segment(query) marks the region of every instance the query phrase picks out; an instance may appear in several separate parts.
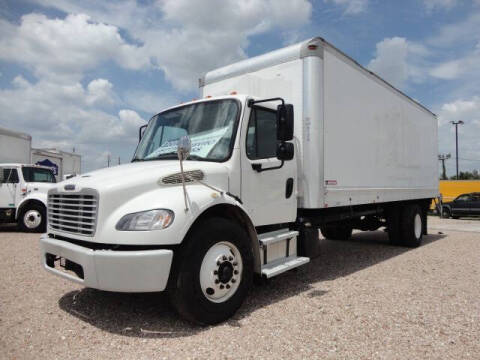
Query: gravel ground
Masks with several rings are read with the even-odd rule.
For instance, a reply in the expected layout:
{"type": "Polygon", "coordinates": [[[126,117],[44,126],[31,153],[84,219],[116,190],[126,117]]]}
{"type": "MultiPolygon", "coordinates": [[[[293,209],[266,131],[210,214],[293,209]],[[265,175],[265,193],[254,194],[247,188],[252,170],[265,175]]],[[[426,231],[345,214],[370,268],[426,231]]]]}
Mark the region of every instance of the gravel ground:
{"type": "MultiPolygon", "coordinates": [[[[0,358],[10,359],[71,358],[81,359],[224,358],[297,358],[312,357],[326,359],[459,359],[480,358],[480,232],[460,231],[466,222],[448,220],[448,230],[434,231],[425,238],[423,246],[413,250],[386,245],[386,233],[380,231],[354,234],[352,242],[338,242],[322,240],[323,252],[321,256],[297,271],[275,278],[266,285],[254,287],[246,302],[234,318],[221,325],[212,327],[196,327],[178,318],[172,311],[163,294],[120,294],[87,289],[46,273],[39,265],[38,235],[22,234],[7,228],[0,229],[0,358]]],[[[445,220],[431,219],[432,229],[445,224],[445,220]]]]}

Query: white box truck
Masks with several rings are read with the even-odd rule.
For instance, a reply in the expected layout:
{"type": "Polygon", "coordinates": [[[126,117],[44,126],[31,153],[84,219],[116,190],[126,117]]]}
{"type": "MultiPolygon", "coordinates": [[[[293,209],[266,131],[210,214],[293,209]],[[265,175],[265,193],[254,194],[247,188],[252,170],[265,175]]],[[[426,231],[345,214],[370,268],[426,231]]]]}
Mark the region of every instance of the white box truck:
{"type": "Polygon", "coordinates": [[[55,178],[52,170],[47,167],[35,165],[29,165],[17,163],[0,163],[0,223],[16,223],[21,230],[27,232],[43,232],[46,230],[47,216],[47,193],[50,188],[55,185],[55,178]]]}
{"type": "Polygon", "coordinates": [[[172,107],[154,116],[140,133],[140,141],[131,163],[78,176],[49,191],[48,230],[41,238],[42,263],[47,271],[92,288],[123,292],[142,292],[167,291],[173,305],[182,316],[200,324],[213,324],[227,319],[240,307],[255,276],[269,278],[307,263],[320,251],[319,229],[328,240],[347,240],[354,229],[371,230],[386,227],[391,242],[396,245],[419,246],[426,231],[427,211],[431,199],[437,195],[437,121],[434,114],[384,81],[319,37],[292,46],[209,72],[200,81],[202,99],[172,107]]]}

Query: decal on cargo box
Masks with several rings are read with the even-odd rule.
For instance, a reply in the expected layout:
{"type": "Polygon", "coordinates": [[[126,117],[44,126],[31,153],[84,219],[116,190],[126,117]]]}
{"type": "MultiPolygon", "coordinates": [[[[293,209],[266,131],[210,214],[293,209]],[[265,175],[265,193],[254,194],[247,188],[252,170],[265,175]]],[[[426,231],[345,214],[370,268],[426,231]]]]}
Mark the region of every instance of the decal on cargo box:
{"type": "Polygon", "coordinates": [[[337,185],[337,181],[335,180],[325,180],[325,185],[337,185]]]}

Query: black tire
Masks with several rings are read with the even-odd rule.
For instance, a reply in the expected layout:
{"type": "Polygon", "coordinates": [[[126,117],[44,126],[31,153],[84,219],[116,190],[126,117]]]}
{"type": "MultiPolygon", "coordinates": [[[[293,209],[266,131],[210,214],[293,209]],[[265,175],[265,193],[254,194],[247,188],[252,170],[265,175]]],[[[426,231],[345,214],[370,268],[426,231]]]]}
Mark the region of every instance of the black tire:
{"type": "Polygon", "coordinates": [[[424,218],[422,215],[421,207],[416,204],[405,205],[402,212],[401,224],[402,244],[409,247],[418,247],[421,243],[423,235],[423,224],[424,218]],[[418,226],[418,222],[420,222],[418,226]]]}
{"type": "Polygon", "coordinates": [[[393,245],[402,245],[402,236],[400,227],[401,221],[402,209],[400,206],[397,206],[386,209],[385,214],[388,235],[389,237],[389,242],[393,245]]]}
{"type": "Polygon", "coordinates": [[[447,207],[443,207],[442,216],[442,218],[450,218],[451,216],[451,210],[447,207]]]}
{"type": "MultiPolygon", "coordinates": [[[[174,256],[174,263],[169,296],[172,305],[183,318],[195,323],[205,325],[216,324],[226,320],[232,316],[242,304],[252,284],[253,278],[253,254],[249,239],[244,229],[235,222],[222,218],[210,218],[195,227],[185,240],[185,245],[174,256]],[[201,287],[200,272],[204,257],[212,247],[222,242],[229,242],[237,248],[241,256],[242,268],[238,285],[235,292],[229,298],[222,302],[212,302],[204,293],[201,287]]],[[[217,286],[224,286],[222,282],[217,286]]]]}
{"type": "Polygon", "coordinates": [[[46,231],[46,210],[44,206],[36,204],[33,204],[24,206],[19,215],[18,220],[18,224],[21,231],[25,232],[38,233],[42,233],[46,231]],[[37,226],[35,218],[40,219],[40,220],[37,226]]]}
{"type": "Polygon", "coordinates": [[[299,256],[305,256],[311,258],[317,258],[320,254],[320,246],[319,229],[315,227],[308,227],[304,226],[299,229],[299,235],[297,238],[297,247],[298,251],[297,252],[299,256]]]}
{"type": "Polygon", "coordinates": [[[347,225],[325,225],[327,226],[322,226],[320,229],[322,234],[326,239],[333,240],[348,240],[351,238],[352,232],[353,230],[351,226],[347,225]]]}

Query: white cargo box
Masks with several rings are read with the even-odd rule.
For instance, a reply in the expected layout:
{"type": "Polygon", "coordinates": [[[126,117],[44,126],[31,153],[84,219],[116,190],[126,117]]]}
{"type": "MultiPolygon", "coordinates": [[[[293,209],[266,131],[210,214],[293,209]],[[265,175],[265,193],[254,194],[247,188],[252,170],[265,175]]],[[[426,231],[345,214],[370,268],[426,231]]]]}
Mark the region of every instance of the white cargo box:
{"type": "Polygon", "coordinates": [[[433,113],[357,63],[321,38],[316,38],[263,55],[245,60],[207,73],[200,81],[202,96],[227,94],[234,91],[262,98],[282,97],[295,108],[295,134],[298,144],[297,152],[299,181],[299,208],[322,208],[435,197],[438,193],[437,145],[437,119],[433,113]]]}

